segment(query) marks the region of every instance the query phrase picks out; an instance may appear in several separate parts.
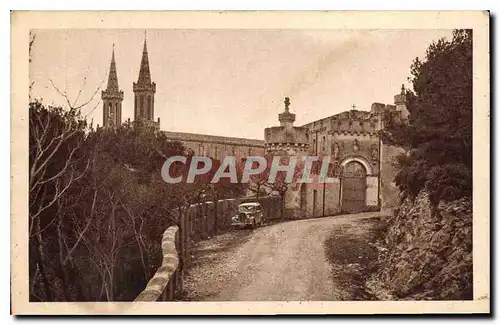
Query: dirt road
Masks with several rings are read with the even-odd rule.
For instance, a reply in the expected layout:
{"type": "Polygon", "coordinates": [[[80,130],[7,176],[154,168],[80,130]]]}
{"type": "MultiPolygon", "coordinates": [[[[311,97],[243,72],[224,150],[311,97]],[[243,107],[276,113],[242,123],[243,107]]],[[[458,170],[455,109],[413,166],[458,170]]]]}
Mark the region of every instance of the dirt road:
{"type": "MultiPolygon", "coordinates": [[[[236,231],[199,243],[196,249],[194,259],[199,261],[189,272],[185,279],[186,299],[193,300],[241,301],[278,300],[296,301],[301,300],[341,300],[342,291],[332,278],[332,266],[326,258],[324,243],[332,234],[363,219],[379,215],[375,213],[363,213],[354,215],[349,215],[285,222],[251,230],[236,231]]],[[[365,227],[360,227],[359,232],[366,231],[365,227]]],[[[350,227],[350,232],[359,227],[350,227]]]]}

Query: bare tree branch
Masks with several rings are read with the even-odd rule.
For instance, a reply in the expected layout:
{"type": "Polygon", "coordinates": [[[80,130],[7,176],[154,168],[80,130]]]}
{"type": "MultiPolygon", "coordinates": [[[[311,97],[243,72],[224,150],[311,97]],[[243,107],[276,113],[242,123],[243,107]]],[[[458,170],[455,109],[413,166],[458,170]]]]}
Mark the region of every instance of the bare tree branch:
{"type": "Polygon", "coordinates": [[[71,249],[69,250],[67,255],[62,264],[66,264],[71,255],[79,244],[86,232],[89,228],[93,219],[93,217],[95,209],[95,205],[98,191],[96,190],[95,190],[93,198],[90,217],[84,229],[81,231],[77,240],[71,249]]]}

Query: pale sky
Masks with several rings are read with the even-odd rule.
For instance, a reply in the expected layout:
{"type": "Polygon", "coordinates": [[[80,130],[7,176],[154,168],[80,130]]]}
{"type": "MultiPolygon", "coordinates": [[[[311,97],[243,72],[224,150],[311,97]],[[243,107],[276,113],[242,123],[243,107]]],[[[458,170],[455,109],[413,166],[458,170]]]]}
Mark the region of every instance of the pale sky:
{"type": "MultiPolygon", "coordinates": [[[[350,109],[353,104],[360,110],[369,110],[373,102],[392,104],[394,95],[399,92],[403,82],[407,87],[412,59],[424,56],[429,43],[442,37],[451,38],[452,30],[213,30],[149,29],[147,33],[149,60],[152,79],[156,84],[155,107],[155,120],[160,117],[162,130],[262,139],[265,127],[278,125],[278,114],[284,110],[283,97],[291,97],[290,110],[298,116],[295,125],[300,125],[350,109]]],[[[137,81],[142,53],[144,30],[81,29],[77,30],[35,30],[36,40],[32,51],[33,59],[30,66],[30,78],[34,83],[31,97],[42,98],[45,104],[64,105],[66,101],[52,88],[49,78],[74,101],[85,80],[85,85],[78,102],[87,101],[103,80],[102,89],[106,87],[113,43],[120,89],[124,91],[122,119],[133,118],[133,99],[132,83],[137,81]]],[[[102,105],[100,90],[93,101],[82,110],[97,124],[102,125],[102,105]],[[90,112],[97,103],[97,108],[90,112]]]]}

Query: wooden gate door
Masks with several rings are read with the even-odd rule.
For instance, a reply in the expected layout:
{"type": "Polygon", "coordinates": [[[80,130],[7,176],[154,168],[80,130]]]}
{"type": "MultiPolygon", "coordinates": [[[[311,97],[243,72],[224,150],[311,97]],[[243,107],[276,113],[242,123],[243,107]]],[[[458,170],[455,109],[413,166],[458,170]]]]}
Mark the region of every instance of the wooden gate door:
{"type": "Polygon", "coordinates": [[[342,212],[355,213],[361,212],[365,209],[366,189],[366,171],[363,165],[357,162],[353,161],[345,165],[342,177],[342,212]]]}

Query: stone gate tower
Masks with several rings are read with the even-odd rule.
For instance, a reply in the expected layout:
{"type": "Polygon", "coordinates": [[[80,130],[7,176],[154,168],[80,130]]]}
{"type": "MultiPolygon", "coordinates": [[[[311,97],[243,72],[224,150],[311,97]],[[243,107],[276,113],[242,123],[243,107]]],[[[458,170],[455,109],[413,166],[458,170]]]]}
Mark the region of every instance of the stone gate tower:
{"type": "Polygon", "coordinates": [[[101,97],[103,101],[103,126],[107,127],[121,124],[122,110],[122,103],[124,96],[123,91],[119,90],[118,80],[115,60],[114,49],[113,45],[112,55],[108,77],[108,81],[106,90],[102,91],[101,97]]]}
{"type": "Polygon", "coordinates": [[[154,97],[156,90],[156,84],[151,81],[151,76],[150,72],[146,39],[145,37],[139,74],[137,82],[133,82],[134,102],[134,117],[136,121],[140,120],[154,123],[154,97]]]}
{"type": "Polygon", "coordinates": [[[295,118],[295,114],[289,112],[290,100],[287,96],[284,102],[286,110],[278,115],[280,126],[270,127],[265,129],[265,150],[266,154],[271,154],[281,156],[293,155],[294,156],[302,156],[306,155],[309,149],[309,140],[307,132],[307,128],[299,127],[293,125],[295,118]]]}

